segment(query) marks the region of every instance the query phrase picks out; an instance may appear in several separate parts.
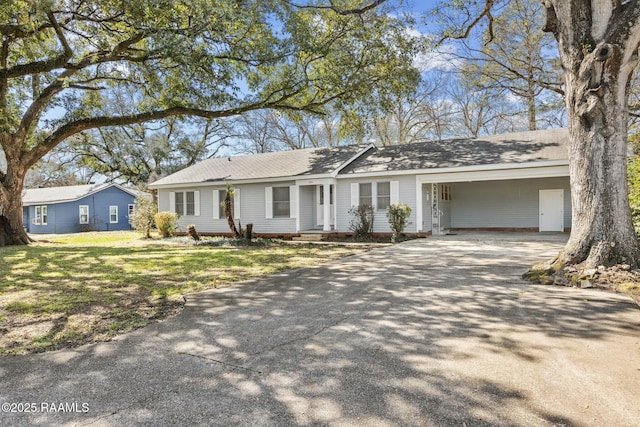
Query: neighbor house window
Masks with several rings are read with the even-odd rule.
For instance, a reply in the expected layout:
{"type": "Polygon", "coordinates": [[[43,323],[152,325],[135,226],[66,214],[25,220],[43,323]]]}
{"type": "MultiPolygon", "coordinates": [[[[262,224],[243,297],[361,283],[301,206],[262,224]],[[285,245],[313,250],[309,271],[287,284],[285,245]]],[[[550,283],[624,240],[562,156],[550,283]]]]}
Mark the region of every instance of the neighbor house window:
{"type": "Polygon", "coordinates": [[[89,206],[87,205],[80,205],[79,208],[79,223],[82,224],[89,224],[89,206]]]}
{"type": "Polygon", "coordinates": [[[131,217],[133,214],[135,207],[135,205],[133,204],[128,204],[128,217],[131,217]]]}
{"type": "Polygon", "coordinates": [[[372,183],[360,183],[359,186],[359,206],[373,206],[372,189],[372,183]]]}
{"type": "Polygon", "coordinates": [[[118,206],[110,206],[109,209],[109,222],[112,223],[118,223],[118,206]]]}
{"type": "MultiPolygon", "coordinates": [[[[220,195],[224,193],[225,197],[220,201],[219,208],[219,218],[226,218],[225,209],[225,203],[227,191],[223,190],[221,192],[220,190],[220,195]]],[[[230,200],[232,217],[233,217],[234,211],[234,195],[231,195],[230,200]]]]}
{"type": "Polygon", "coordinates": [[[38,225],[47,225],[47,206],[35,206],[35,216],[33,220],[33,224],[38,225]]]}
{"type": "Polygon", "coordinates": [[[273,187],[273,218],[282,217],[290,217],[290,191],[289,187],[273,187]]]}
{"type": "Polygon", "coordinates": [[[386,210],[389,205],[390,205],[391,195],[390,182],[378,182],[377,185],[377,210],[386,210]]]}

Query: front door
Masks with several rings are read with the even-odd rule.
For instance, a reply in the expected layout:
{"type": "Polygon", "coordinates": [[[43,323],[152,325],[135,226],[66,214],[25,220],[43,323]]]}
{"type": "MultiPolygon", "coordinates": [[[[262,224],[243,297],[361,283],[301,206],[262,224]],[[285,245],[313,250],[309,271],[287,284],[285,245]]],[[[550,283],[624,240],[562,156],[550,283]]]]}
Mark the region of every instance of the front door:
{"type": "MultiPolygon", "coordinates": [[[[319,184],[316,188],[316,194],[317,216],[317,226],[324,226],[324,207],[325,203],[324,196],[324,186],[319,184]]],[[[331,213],[330,221],[330,225],[334,225],[335,221],[334,204],[333,202],[334,198],[334,186],[330,184],[330,201],[329,199],[330,207],[330,215],[331,213]]]]}
{"type": "Polygon", "coordinates": [[[539,231],[564,231],[564,191],[561,189],[557,189],[553,190],[539,190],[539,231]]]}

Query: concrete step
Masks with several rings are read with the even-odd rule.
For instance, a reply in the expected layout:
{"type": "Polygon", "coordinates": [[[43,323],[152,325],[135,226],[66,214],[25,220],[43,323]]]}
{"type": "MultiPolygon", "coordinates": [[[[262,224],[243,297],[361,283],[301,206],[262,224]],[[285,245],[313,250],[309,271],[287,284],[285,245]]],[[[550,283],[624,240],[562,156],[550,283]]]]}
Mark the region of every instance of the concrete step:
{"type": "Polygon", "coordinates": [[[297,241],[321,241],[322,239],[322,234],[318,233],[309,233],[307,234],[303,233],[299,234],[301,235],[292,238],[292,240],[297,241]]]}

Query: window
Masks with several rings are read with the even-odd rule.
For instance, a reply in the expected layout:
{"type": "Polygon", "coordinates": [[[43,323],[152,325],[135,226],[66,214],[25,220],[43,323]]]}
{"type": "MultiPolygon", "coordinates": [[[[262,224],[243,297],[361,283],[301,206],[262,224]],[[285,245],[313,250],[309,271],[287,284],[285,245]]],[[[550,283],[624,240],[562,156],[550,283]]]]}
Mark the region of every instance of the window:
{"type": "Polygon", "coordinates": [[[391,198],[391,187],[390,182],[378,182],[377,185],[377,210],[386,210],[390,204],[391,198]]]}
{"type": "Polygon", "coordinates": [[[451,189],[450,185],[441,185],[440,188],[440,199],[443,201],[450,201],[451,199],[451,189]]]}
{"type": "Polygon", "coordinates": [[[47,206],[35,206],[35,216],[32,221],[33,224],[38,225],[47,225],[47,206]]]}
{"type": "Polygon", "coordinates": [[[290,191],[289,187],[273,187],[273,218],[282,217],[290,218],[290,191]]]}
{"type": "Polygon", "coordinates": [[[185,193],[186,203],[186,215],[191,215],[191,216],[195,215],[195,196],[193,191],[191,191],[185,193]]]}
{"type": "Polygon", "coordinates": [[[133,214],[135,207],[135,205],[133,204],[129,204],[128,207],[128,217],[131,217],[133,214]]]}
{"type": "Polygon", "coordinates": [[[359,186],[359,206],[373,206],[372,189],[372,183],[360,183],[359,186]]]}
{"type": "Polygon", "coordinates": [[[112,223],[118,223],[118,206],[110,206],[109,209],[109,222],[112,223]]]}
{"type": "Polygon", "coordinates": [[[179,215],[179,216],[183,216],[184,214],[184,193],[182,192],[176,192],[175,195],[175,213],[179,215]]]}
{"type": "MultiPolygon", "coordinates": [[[[320,205],[324,205],[324,185],[320,185],[319,187],[320,201],[320,205]]],[[[332,206],[334,198],[333,196],[334,190],[334,186],[332,185],[329,186],[330,196],[330,203],[332,206]]]]}
{"type": "Polygon", "coordinates": [[[200,216],[200,210],[199,206],[200,202],[199,191],[188,191],[184,192],[170,192],[170,207],[174,213],[180,216],[188,215],[189,216],[200,216]]]}
{"type": "MultiPolygon", "coordinates": [[[[221,190],[218,194],[224,194],[225,198],[222,199],[219,204],[219,217],[217,218],[226,218],[225,211],[225,204],[226,196],[227,192],[225,190],[221,190]]],[[[234,195],[231,195],[230,199],[231,205],[231,210],[232,216],[233,218],[234,210],[234,195]]]]}
{"type": "Polygon", "coordinates": [[[80,205],[79,208],[79,223],[82,224],[89,224],[89,206],[87,205],[80,205]]]}

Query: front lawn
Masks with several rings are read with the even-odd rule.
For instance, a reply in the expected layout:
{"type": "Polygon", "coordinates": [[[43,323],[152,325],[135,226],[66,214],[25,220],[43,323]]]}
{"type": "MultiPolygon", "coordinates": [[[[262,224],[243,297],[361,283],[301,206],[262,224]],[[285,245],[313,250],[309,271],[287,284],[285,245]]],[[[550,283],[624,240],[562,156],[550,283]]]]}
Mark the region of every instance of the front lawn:
{"type": "Polygon", "coordinates": [[[365,249],[330,245],[293,245],[275,242],[249,247],[194,246],[186,239],[144,240],[132,232],[104,232],[49,236],[27,247],[0,247],[0,355],[32,353],[106,340],[176,313],[183,307],[185,294],[290,269],[313,265],[335,258],[352,254],[365,249]]]}

